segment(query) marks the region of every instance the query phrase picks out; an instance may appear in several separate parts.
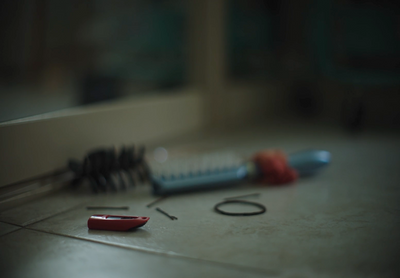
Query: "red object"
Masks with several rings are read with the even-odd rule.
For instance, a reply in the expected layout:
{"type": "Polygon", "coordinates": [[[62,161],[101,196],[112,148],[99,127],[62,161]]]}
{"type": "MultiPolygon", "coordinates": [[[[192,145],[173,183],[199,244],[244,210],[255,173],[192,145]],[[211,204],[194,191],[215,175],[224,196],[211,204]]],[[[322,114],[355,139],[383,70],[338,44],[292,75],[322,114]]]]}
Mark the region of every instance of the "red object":
{"type": "Polygon", "coordinates": [[[253,157],[253,161],[257,164],[262,173],[260,178],[260,182],[269,184],[278,185],[290,183],[295,181],[298,177],[296,170],[292,168],[288,165],[286,155],[282,151],[276,150],[266,150],[258,153],[253,157]]]}
{"type": "Polygon", "coordinates": [[[89,229],[105,230],[120,231],[125,231],[133,228],[137,228],[142,226],[146,224],[150,217],[127,216],[115,215],[92,215],[89,219],[87,223],[89,229]]]}

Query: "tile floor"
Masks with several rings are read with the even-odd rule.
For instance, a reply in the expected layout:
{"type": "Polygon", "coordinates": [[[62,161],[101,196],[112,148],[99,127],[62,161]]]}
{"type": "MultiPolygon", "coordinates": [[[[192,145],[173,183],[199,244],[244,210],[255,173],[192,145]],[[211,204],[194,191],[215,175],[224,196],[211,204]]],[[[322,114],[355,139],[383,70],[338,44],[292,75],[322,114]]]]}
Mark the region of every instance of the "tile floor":
{"type": "Polygon", "coordinates": [[[195,140],[166,145],[172,152],[197,152],[217,150],[234,150],[243,154],[250,154],[257,150],[269,147],[279,147],[289,152],[312,147],[331,151],[333,159],[332,165],[318,176],[300,180],[294,185],[282,187],[265,187],[249,184],[233,188],[171,196],[151,208],[145,206],[155,199],[146,187],[140,187],[125,193],[93,196],[81,195],[67,191],[55,194],[0,213],[0,268],[6,277],[108,277],[112,276],[129,277],[256,277],[400,277],[400,266],[397,261],[400,254],[400,206],[398,201],[400,196],[400,135],[392,134],[365,133],[358,136],[350,136],[337,129],[306,127],[299,128],[264,128],[226,135],[215,134],[195,140]],[[117,212],[104,210],[90,211],[85,209],[87,205],[108,205],[129,206],[129,210],[119,214],[149,216],[149,222],[141,228],[128,232],[93,231],[87,229],[86,221],[91,214],[117,212]],[[230,217],[213,213],[213,206],[224,198],[255,192],[260,192],[261,196],[250,199],[267,205],[267,214],[248,217],[230,217]],[[175,222],[154,210],[157,206],[179,218],[175,222]]]}

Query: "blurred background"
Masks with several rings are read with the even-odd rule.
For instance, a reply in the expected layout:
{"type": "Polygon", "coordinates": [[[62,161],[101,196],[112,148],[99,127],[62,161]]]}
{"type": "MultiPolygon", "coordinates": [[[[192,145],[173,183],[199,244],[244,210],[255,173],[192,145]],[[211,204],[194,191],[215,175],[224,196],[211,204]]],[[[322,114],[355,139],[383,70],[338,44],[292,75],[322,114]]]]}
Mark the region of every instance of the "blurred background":
{"type": "Polygon", "coordinates": [[[368,0],[210,0],[85,0],[1,0],[0,5],[0,121],[2,122],[62,109],[125,98],[163,95],[186,88],[197,87],[202,89],[209,117],[217,124],[232,126],[270,118],[295,118],[338,124],[350,130],[360,130],[366,127],[382,127],[391,128],[400,126],[400,1],[368,0]]]}

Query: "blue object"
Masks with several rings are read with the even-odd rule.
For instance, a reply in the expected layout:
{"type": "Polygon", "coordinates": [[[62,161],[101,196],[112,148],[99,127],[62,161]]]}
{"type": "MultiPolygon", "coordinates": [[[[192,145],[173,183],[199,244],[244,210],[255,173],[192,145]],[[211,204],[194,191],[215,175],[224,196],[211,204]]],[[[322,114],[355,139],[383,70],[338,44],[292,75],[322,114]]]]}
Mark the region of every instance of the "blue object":
{"type": "MultiPolygon", "coordinates": [[[[253,162],[247,162],[241,165],[230,168],[216,169],[210,169],[204,172],[199,171],[194,173],[184,174],[179,175],[157,176],[152,176],[153,193],[156,195],[166,195],[191,191],[211,189],[216,189],[222,187],[230,186],[248,178],[257,176],[256,164],[255,166],[253,162]]],[[[315,174],[330,163],[331,157],[330,153],[328,151],[318,150],[309,150],[296,153],[289,156],[289,165],[298,171],[299,176],[309,176],[315,174]]]]}
{"type": "Polygon", "coordinates": [[[320,150],[307,150],[309,151],[304,151],[292,154],[289,158],[288,162],[291,167],[297,170],[299,176],[307,176],[315,174],[320,170],[325,167],[330,163],[331,159],[331,155],[328,151],[320,150]]]}

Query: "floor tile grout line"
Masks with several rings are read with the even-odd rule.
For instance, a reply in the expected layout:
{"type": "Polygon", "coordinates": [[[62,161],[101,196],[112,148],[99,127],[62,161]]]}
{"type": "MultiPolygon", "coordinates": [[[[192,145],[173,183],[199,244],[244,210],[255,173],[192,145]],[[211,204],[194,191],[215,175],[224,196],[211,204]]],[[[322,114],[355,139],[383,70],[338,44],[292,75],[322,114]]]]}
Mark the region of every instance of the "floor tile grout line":
{"type": "Polygon", "coordinates": [[[23,228],[25,226],[18,224],[17,224],[10,222],[2,220],[0,220],[0,223],[10,224],[11,225],[16,226],[20,228],[23,228]]]}
{"type": "MultiPolygon", "coordinates": [[[[78,208],[84,204],[86,202],[83,202],[71,207],[67,209],[51,215],[47,217],[41,219],[33,222],[28,222],[28,224],[22,225],[19,226],[23,227],[27,227],[38,223],[42,221],[47,220],[53,217],[58,216],[64,213],[69,212],[78,208]]],[[[1,219],[0,221],[1,223],[1,219]]],[[[15,223],[14,225],[16,225],[15,223]]]]}
{"type": "Polygon", "coordinates": [[[20,227],[25,227],[38,223],[42,221],[47,220],[55,216],[57,216],[63,213],[71,211],[83,205],[85,203],[83,202],[78,205],[76,205],[67,209],[54,214],[36,221],[30,222],[29,222],[26,224],[19,224],[5,220],[0,219],[0,222],[8,224],[13,225],[20,227]]]}
{"type": "Polygon", "coordinates": [[[8,235],[12,233],[20,230],[24,228],[22,227],[18,227],[17,229],[10,231],[4,234],[0,235],[0,238],[4,236],[8,235]]]}
{"type": "Polygon", "coordinates": [[[222,262],[212,261],[204,259],[196,258],[187,256],[180,254],[175,253],[175,254],[163,252],[151,249],[137,248],[124,245],[112,244],[114,243],[95,240],[89,238],[85,238],[53,232],[45,231],[33,228],[27,227],[27,226],[17,230],[22,230],[22,229],[39,232],[52,235],[70,238],[73,239],[105,245],[117,248],[122,248],[128,250],[139,252],[143,252],[147,253],[161,256],[165,256],[187,260],[194,261],[200,261],[204,263],[214,264],[217,265],[229,268],[234,268],[249,271],[263,275],[274,276],[274,277],[278,274],[274,271],[270,271],[262,269],[240,265],[236,265],[228,263],[222,262]]]}

